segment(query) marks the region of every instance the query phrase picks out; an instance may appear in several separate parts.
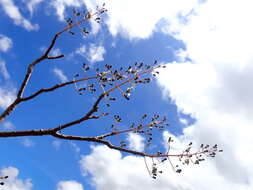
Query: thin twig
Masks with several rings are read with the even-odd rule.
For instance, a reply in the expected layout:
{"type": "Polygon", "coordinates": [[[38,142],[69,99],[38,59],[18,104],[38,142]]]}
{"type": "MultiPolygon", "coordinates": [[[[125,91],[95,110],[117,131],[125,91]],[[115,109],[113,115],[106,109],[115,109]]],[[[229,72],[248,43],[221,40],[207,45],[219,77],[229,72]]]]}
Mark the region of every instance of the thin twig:
{"type": "MultiPolygon", "coordinates": [[[[104,138],[112,136],[117,135],[124,133],[126,133],[139,130],[147,127],[154,126],[154,121],[146,125],[142,125],[134,128],[123,130],[117,131],[113,131],[113,132],[98,136],[96,137],[99,139],[104,139],[104,138]]],[[[157,125],[161,123],[165,121],[163,120],[155,122],[156,126],[157,125]]]]}
{"type": "Polygon", "coordinates": [[[47,59],[49,59],[49,60],[63,58],[64,57],[63,53],[62,55],[54,56],[48,56],[47,59]]]}
{"type": "Polygon", "coordinates": [[[41,94],[46,92],[50,92],[56,90],[56,89],[64,87],[68,85],[74,84],[79,82],[95,79],[99,77],[95,76],[94,77],[82,78],[83,79],[74,80],[59,84],[54,85],[54,86],[47,88],[43,88],[39,90],[31,95],[20,99],[22,100],[20,101],[26,101],[32,99],[41,94]]]}

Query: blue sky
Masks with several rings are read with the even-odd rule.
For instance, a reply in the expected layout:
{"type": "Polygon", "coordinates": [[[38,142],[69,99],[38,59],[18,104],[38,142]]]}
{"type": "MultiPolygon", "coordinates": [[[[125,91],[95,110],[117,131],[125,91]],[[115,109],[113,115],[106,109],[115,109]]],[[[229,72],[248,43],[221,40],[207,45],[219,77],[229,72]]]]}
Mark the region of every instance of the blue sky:
{"type": "MultiPolygon", "coordinates": [[[[167,189],[184,189],[211,190],[214,183],[216,189],[253,189],[253,167],[251,160],[253,155],[251,131],[253,122],[251,117],[253,104],[252,99],[253,92],[251,88],[252,74],[252,36],[253,28],[250,23],[253,15],[250,9],[252,5],[250,0],[235,0],[231,2],[227,0],[208,0],[204,1],[192,0],[165,1],[123,0],[119,1],[81,0],[24,0],[20,1],[10,0],[0,0],[0,106],[1,112],[14,99],[28,64],[41,55],[50,42],[53,35],[65,26],[64,18],[70,16],[73,8],[81,10],[94,10],[97,5],[102,5],[104,1],[109,12],[102,17],[102,24],[98,25],[93,22],[88,24],[91,34],[84,39],[77,30],[75,35],[63,34],[57,42],[52,55],[64,54],[65,58],[57,60],[47,60],[36,67],[25,93],[26,96],[41,88],[49,87],[57,83],[72,80],[75,74],[85,75],[82,71],[82,63],[87,63],[93,68],[100,67],[105,64],[127,67],[137,61],[153,64],[155,59],[167,66],[151,84],[139,86],[134,90],[130,102],[120,97],[120,91],[114,94],[120,99],[107,108],[101,108],[111,113],[108,118],[84,123],[65,131],[71,134],[93,135],[108,132],[112,123],[112,116],[117,113],[123,117],[122,125],[126,126],[138,120],[144,113],[166,115],[171,126],[156,136],[155,144],[157,148],[164,149],[164,140],[171,135],[176,140],[171,151],[177,152],[183,149],[187,143],[192,142],[197,146],[203,143],[218,144],[225,150],[223,154],[200,165],[185,167],[182,174],[176,174],[168,164],[161,166],[165,172],[158,180],[150,179],[142,158],[121,153],[93,143],[65,141],[50,137],[30,137],[1,139],[2,156],[0,157],[1,173],[10,175],[10,179],[6,180],[6,185],[0,189],[14,190],[42,190],[46,189],[57,190],[110,190],[167,189]]],[[[97,95],[79,95],[72,86],[48,94],[44,94],[33,100],[20,104],[15,110],[0,126],[2,130],[17,130],[47,128],[55,127],[78,117],[91,106],[97,95]]],[[[130,134],[125,138],[131,140],[130,147],[143,150],[143,141],[141,136],[130,134]]],[[[117,144],[119,140],[115,138],[113,142],[117,144]]]]}

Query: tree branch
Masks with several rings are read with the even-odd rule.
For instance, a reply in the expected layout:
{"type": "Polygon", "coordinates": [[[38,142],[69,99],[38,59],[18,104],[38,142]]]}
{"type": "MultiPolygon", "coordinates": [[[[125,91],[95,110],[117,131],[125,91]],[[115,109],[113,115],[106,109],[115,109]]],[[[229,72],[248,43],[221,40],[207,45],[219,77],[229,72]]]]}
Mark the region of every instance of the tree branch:
{"type": "Polygon", "coordinates": [[[64,56],[62,53],[61,55],[55,56],[49,56],[46,58],[50,60],[57,59],[65,57],[64,56]]]}
{"type": "Polygon", "coordinates": [[[102,99],[108,95],[108,94],[121,86],[130,82],[134,80],[135,80],[135,78],[147,73],[151,72],[154,69],[149,70],[141,72],[140,74],[136,74],[136,76],[132,77],[117,85],[116,85],[112,88],[101,94],[93,105],[89,112],[88,112],[82,117],[78,119],[65,124],[60,126],[56,128],[55,127],[55,131],[61,130],[80,123],[91,118],[92,114],[98,111],[98,106],[102,99]]]}
{"type": "Polygon", "coordinates": [[[0,122],[2,122],[15,108],[21,101],[20,100],[22,97],[26,87],[32,74],[33,70],[34,67],[39,63],[46,59],[55,59],[63,57],[63,55],[58,56],[54,57],[50,57],[48,56],[50,52],[54,46],[56,42],[58,37],[63,33],[77,26],[90,19],[94,16],[98,14],[100,14],[100,12],[95,12],[95,13],[89,16],[82,19],[76,23],[73,24],[66,27],[62,30],[54,35],[54,36],[49,46],[43,55],[31,63],[28,67],[24,78],[18,91],[17,96],[13,103],[7,107],[5,111],[0,115],[0,122]]]}
{"type": "Polygon", "coordinates": [[[166,157],[164,158],[171,157],[191,157],[191,156],[203,154],[216,152],[217,150],[198,151],[193,153],[177,154],[148,154],[146,153],[133,150],[124,148],[119,146],[112,145],[109,141],[102,140],[97,138],[98,137],[86,137],[69,135],[65,135],[57,132],[58,133],[54,133],[51,135],[57,138],[68,140],[72,140],[83,141],[94,142],[98,143],[103,144],[112,149],[118,150],[122,152],[130,153],[136,155],[144,157],[157,158],[161,158],[166,157]]]}
{"type": "Polygon", "coordinates": [[[54,127],[50,129],[28,130],[20,131],[14,131],[0,132],[0,137],[5,137],[7,138],[12,137],[31,136],[42,136],[49,135],[53,136],[57,138],[68,140],[74,140],[83,141],[94,142],[98,143],[103,144],[112,149],[118,150],[122,152],[125,152],[144,157],[158,158],[167,157],[188,157],[196,155],[213,153],[217,151],[218,150],[207,150],[199,151],[192,153],[172,154],[148,154],[146,153],[133,150],[124,148],[119,146],[112,145],[109,141],[102,140],[97,137],[85,137],[81,136],[65,135],[58,132],[60,129],[56,132],[54,127]]]}
{"type": "Polygon", "coordinates": [[[94,142],[106,145],[107,146],[112,149],[118,150],[141,156],[145,156],[145,153],[140,152],[128,149],[127,149],[117,146],[112,145],[109,141],[105,141],[97,138],[95,137],[86,137],[78,136],[66,135],[59,133],[55,133],[51,135],[58,138],[69,140],[73,140],[84,141],[94,142]]]}
{"type": "Polygon", "coordinates": [[[33,94],[29,96],[22,98],[21,97],[21,101],[26,101],[32,99],[41,94],[46,92],[50,92],[55,90],[59,88],[61,88],[68,85],[76,83],[83,81],[85,81],[95,79],[99,77],[97,76],[93,76],[95,77],[91,77],[75,80],[59,84],[57,84],[51,87],[47,88],[43,88],[39,90],[33,94]]]}
{"type": "Polygon", "coordinates": [[[4,137],[6,138],[13,137],[30,136],[39,136],[50,135],[55,132],[53,129],[40,129],[36,130],[37,129],[33,130],[28,130],[12,131],[1,131],[0,133],[0,137],[4,137]]]}
{"type": "Polygon", "coordinates": [[[165,121],[163,120],[158,121],[154,122],[154,121],[146,125],[141,125],[137,127],[124,130],[109,132],[111,133],[104,134],[96,137],[99,139],[104,139],[104,138],[112,136],[121,134],[130,132],[134,131],[138,131],[139,130],[147,127],[151,127],[155,125],[157,125],[165,121]]]}

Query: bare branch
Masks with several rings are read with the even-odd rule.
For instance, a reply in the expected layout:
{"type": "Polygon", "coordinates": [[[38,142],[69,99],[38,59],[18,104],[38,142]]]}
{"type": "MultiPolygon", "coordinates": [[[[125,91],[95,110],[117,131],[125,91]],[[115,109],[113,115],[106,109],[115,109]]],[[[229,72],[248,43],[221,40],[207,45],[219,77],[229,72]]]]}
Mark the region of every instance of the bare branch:
{"type": "Polygon", "coordinates": [[[5,118],[9,115],[20,102],[20,99],[16,99],[13,103],[8,106],[0,116],[0,121],[1,123],[4,119],[5,118]]]}
{"type": "Polygon", "coordinates": [[[49,135],[55,132],[53,129],[36,129],[38,130],[34,129],[36,130],[28,130],[12,131],[1,131],[0,133],[0,137],[4,137],[6,138],[13,137],[30,136],[40,136],[49,135]]]}
{"type": "Polygon", "coordinates": [[[97,107],[100,102],[105,96],[104,92],[103,94],[101,94],[90,110],[89,112],[88,112],[82,117],[78,119],[64,124],[65,125],[61,125],[58,127],[54,128],[54,131],[58,131],[72,126],[78,124],[82,123],[82,122],[90,119],[94,119],[91,116],[93,113],[98,111],[98,107],[97,107]]]}
{"type": "Polygon", "coordinates": [[[19,131],[14,131],[0,132],[0,137],[4,137],[8,138],[10,137],[31,136],[41,136],[50,135],[59,138],[69,140],[87,141],[92,142],[103,144],[109,147],[109,148],[121,151],[144,157],[156,158],[169,157],[186,157],[203,154],[208,154],[213,153],[218,151],[216,149],[212,150],[213,149],[199,151],[192,153],[172,154],[149,154],[142,152],[136,151],[118,146],[113,145],[108,141],[103,140],[99,139],[96,137],[85,137],[81,136],[65,135],[58,132],[58,131],[62,129],[54,130],[57,128],[52,128],[50,129],[29,130],[19,131]]]}
{"type": "Polygon", "coordinates": [[[39,90],[33,94],[29,96],[23,98],[22,97],[20,101],[26,101],[32,99],[41,94],[46,92],[50,92],[55,90],[66,86],[72,84],[78,83],[78,82],[90,80],[98,78],[98,76],[96,76],[92,77],[84,78],[80,79],[71,81],[59,84],[57,84],[51,87],[47,88],[43,88],[39,90]]]}
{"type": "Polygon", "coordinates": [[[99,136],[96,137],[99,139],[104,139],[104,138],[112,136],[121,134],[130,132],[135,131],[137,131],[147,127],[151,127],[155,125],[157,125],[165,121],[163,120],[159,120],[161,121],[152,122],[148,124],[144,125],[140,125],[137,127],[124,130],[116,131],[112,131],[114,132],[109,133],[99,136]]]}
{"type": "Polygon", "coordinates": [[[61,55],[55,56],[48,56],[47,59],[52,60],[53,59],[57,59],[65,57],[64,56],[62,53],[61,55]]]}
{"type": "Polygon", "coordinates": [[[72,84],[77,83],[83,81],[85,81],[98,78],[98,76],[96,76],[92,77],[84,78],[67,82],[59,84],[57,84],[51,87],[47,88],[43,88],[39,90],[33,94],[29,96],[20,98],[16,98],[16,99],[12,104],[8,106],[4,112],[0,115],[0,122],[11,113],[18,104],[25,101],[32,99],[41,94],[46,92],[50,92],[63,87],[72,84]]]}
{"type": "Polygon", "coordinates": [[[98,139],[95,137],[86,137],[78,136],[66,135],[59,133],[56,133],[52,134],[52,136],[63,139],[72,140],[85,141],[94,142],[106,145],[107,146],[112,149],[118,150],[129,153],[136,155],[143,156],[145,156],[145,153],[140,152],[129,149],[127,149],[117,146],[112,145],[109,141],[105,141],[100,139],[98,139]]]}
{"type": "Polygon", "coordinates": [[[18,91],[17,96],[13,103],[7,107],[5,111],[0,115],[0,122],[2,122],[15,108],[21,101],[20,100],[22,97],[26,87],[32,74],[33,70],[34,67],[39,63],[46,59],[55,59],[63,57],[63,55],[61,55],[54,57],[50,57],[48,56],[50,52],[54,46],[56,42],[58,37],[63,33],[77,26],[90,19],[94,16],[100,14],[101,12],[105,10],[103,8],[102,11],[100,11],[96,12],[88,17],[86,17],[82,19],[76,23],[69,25],[59,32],[55,34],[49,46],[43,55],[30,64],[29,65],[26,72],[25,76],[18,91]]]}
{"type": "Polygon", "coordinates": [[[140,156],[145,157],[155,158],[159,158],[166,157],[164,158],[171,157],[186,157],[203,154],[208,153],[212,153],[217,151],[215,150],[201,151],[193,152],[195,153],[179,154],[148,154],[143,152],[135,151],[131,149],[124,148],[119,146],[112,145],[109,141],[102,140],[97,138],[98,137],[86,137],[69,135],[65,135],[58,132],[54,133],[53,132],[52,136],[63,139],[70,140],[85,141],[94,142],[106,145],[107,146],[112,149],[118,150],[122,152],[125,152],[140,156]]]}
{"type": "Polygon", "coordinates": [[[80,123],[86,120],[91,119],[89,118],[93,115],[92,114],[98,111],[98,106],[99,104],[102,100],[105,97],[110,93],[121,86],[122,86],[134,80],[135,80],[135,78],[140,76],[144,74],[150,73],[153,69],[149,69],[149,70],[141,72],[140,74],[136,74],[136,76],[130,78],[121,83],[120,83],[112,88],[101,94],[93,105],[90,111],[84,116],[77,120],[75,120],[71,122],[67,123],[56,128],[55,129],[57,132],[60,129],[64,129],[73,125],[79,124],[80,123]]]}

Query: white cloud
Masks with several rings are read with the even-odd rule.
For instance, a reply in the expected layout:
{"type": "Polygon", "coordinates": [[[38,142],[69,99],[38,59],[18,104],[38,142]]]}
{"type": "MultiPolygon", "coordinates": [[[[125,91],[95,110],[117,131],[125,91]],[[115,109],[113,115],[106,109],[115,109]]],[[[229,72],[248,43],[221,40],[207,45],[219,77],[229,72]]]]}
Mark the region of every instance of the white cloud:
{"type": "Polygon", "coordinates": [[[248,157],[252,157],[251,153],[253,152],[251,145],[253,143],[251,135],[253,122],[251,118],[252,108],[252,103],[249,97],[253,95],[251,90],[237,86],[237,80],[244,82],[243,86],[247,86],[251,84],[250,75],[245,74],[237,76],[232,72],[228,70],[215,70],[211,67],[200,64],[183,63],[179,64],[170,64],[165,72],[160,74],[160,84],[165,88],[180,110],[193,116],[196,120],[195,124],[185,129],[184,134],[190,141],[194,141],[198,144],[203,143],[219,144],[227,152],[216,158],[218,162],[211,167],[216,167],[221,176],[225,177],[224,185],[231,185],[231,181],[237,182],[240,185],[244,185],[244,189],[250,188],[253,181],[252,164],[248,157]],[[228,74],[228,82],[221,79],[228,74]],[[236,96],[238,93],[242,96],[236,96]]]}
{"type": "Polygon", "coordinates": [[[22,180],[17,178],[19,174],[19,170],[17,168],[13,167],[6,167],[8,168],[3,168],[1,171],[1,176],[8,176],[8,178],[3,180],[4,184],[5,182],[4,186],[0,187],[1,189],[8,190],[31,190],[32,188],[32,186],[31,179],[22,180]]]}
{"type": "Polygon", "coordinates": [[[144,139],[141,135],[134,133],[129,133],[128,137],[127,138],[127,139],[129,143],[129,148],[133,150],[139,151],[143,151],[144,149],[144,139]]]}
{"type": "Polygon", "coordinates": [[[69,58],[71,58],[76,55],[83,56],[81,57],[86,57],[89,62],[92,63],[99,62],[104,60],[104,57],[103,57],[106,52],[105,48],[101,45],[97,45],[92,43],[92,44],[89,45],[89,49],[88,47],[87,49],[85,45],[82,45],[69,55],[69,58]]]}
{"type": "MultiPolygon", "coordinates": [[[[191,115],[196,119],[196,123],[184,130],[184,136],[188,139],[197,143],[217,143],[225,150],[224,154],[216,158],[216,162],[211,162],[209,167],[205,168],[202,173],[206,173],[211,167],[216,168],[216,172],[212,171],[208,174],[212,176],[221,176],[223,179],[219,185],[219,189],[251,189],[253,184],[253,165],[250,159],[253,155],[253,149],[251,145],[253,142],[252,136],[253,128],[252,111],[253,103],[252,99],[253,93],[251,86],[253,79],[253,58],[251,50],[253,27],[250,25],[253,14],[250,8],[253,4],[250,0],[238,1],[240,0],[228,1],[209,0],[198,7],[193,14],[188,17],[188,22],[178,28],[176,37],[185,43],[187,56],[193,61],[189,62],[182,60],[180,64],[175,62],[167,65],[167,69],[162,71],[158,79],[159,84],[164,88],[164,93],[174,101],[180,111],[191,115]]],[[[205,178],[205,182],[209,181],[205,178]]]]}
{"type": "Polygon", "coordinates": [[[94,35],[98,33],[100,29],[100,23],[96,23],[98,22],[93,19],[92,19],[90,20],[89,20],[91,27],[90,35],[91,34],[93,34],[94,35]]]}
{"type": "Polygon", "coordinates": [[[75,181],[71,180],[67,181],[60,181],[57,186],[57,190],[84,190],[83,185],[75,181]]]}
{"type": "MultiPolygon", "coordinates": [[[[232,181],[226,184],[226,180],[223,176],[212,163],[212,160],[208,160],[199,165],[190,165],[183,168],[183,172],[179,174],[173,171],[173,170],[168,162],[166,162],[158,168],[164,172],[155,180],[150,177],[145,165],[143,157],[127,156],[123,157],[119,151],[112,150],[104,146],[97,146],[92,148],[93,150],[91,154],[87,156],[82,156],[80,164],[84,174],[89,173],[92,177],[92,183],[96,188],[98,190],[124,189],[131,190],[137,190],[142,189],[149,190],[158,189],[165,190],[169,189],[174,190],[192,190],[190,189],[199,190],[213,190],[214,188],[218,190],[227,189],[233,189],[231,190],[241,189],[250,190],[251,188],[246,185],[237,183],[232,181]]],[[[180,138],[174,137],[174,139],[178,144],[176,148],[173,151],[179,148],[181,151],[185,141],[180,138]]],[[[176,165],[178,159],[171,158],[171,161],[176,165]]],[[[150,168],[152,162],[151,160],[147,159],[147,162],[150,168]]]]}
{"type": "Polygon", "coordinates": [[[5,61],[1,60],[1,57],[0,60],[0,72],[3,76],[5,80],[9,79],[10,77],[9,73],[7,69],[5,61]]]}
{"type": "Polygon", "coordinates": [[[14,100],[16,96],[16,91],[15,89],[11,89],[4,87],[0,87],[0,106],[1,108],[5,108],[11,104],[14,100]]]}
{"type": "Polygon", "coordinates": [[[181,123],[186,126],[190,123],[189,122],[188,120],[184,118],[181,118],[179,119],[180,123],[181,123]]]}
{"type": "Polygon", "coordinates": [[[62,70],[58,69],[59,68],[55,68],[54,67],[53,72],[58,79],[62,82],[67,82],[68,80],[67,75],[66,77],[62,70]]]}
{"type": "Polygon", "coordinates": [[[2,34],[0,34],[0,51],[6,52],[12,47],[13,43],[12,44],[12,39],[2,34]]]}
{"type": "Polygon", "coordinates": [[[104,47],[100,45],[91,44],[89,48],[89,51],[87,53],[87,58],[89,62],[93,63],[103,61],[104,59],[103,55],[107,52],[106,51],[104,47]]]}
{"type": "Polygon", "coordinates": [[[32,15],[34,11],[43,0],[30,0],[27,4],[28,10],[29,10],[32,15]]]}
{"type": "Polygon", "coordinates": [[[98,146],[92,148],[93,150],[91,154],[87,156],[83,156],[80,162],[81,168],[84,174],[87,172],[92,174],[92,181],[96,187],[97,190],[122,189],[126,189],[131,190],[135,186],[136,189],[140,189],[140,186],[136,186],[136,184],[139,180],[139,184],[144,181],[141,179],[147,179],[146,184],[150,184],[149,183],[148,173],[144,173],[146,172],[145,166],[143,162],[143,159],[129,156],[123,158],[120,152],[114,150],[110,150],[110,149],[104,146],[98,146]]]}
{"type": "Polygon", "coordinates": [[[87,52],[86,51],[86,46],[84,45],[80,45],[80,47],[76,48],[75,51],[71,52],[67,57],[67,59],[71,59],[75,57],[76,57],[76,55],[84,57],[86,57],[87,52]]]}
{"type": "Polygon", "coordinates": [[[80,56],[85,56],[86,50],[86,49],[85,45],[81,45],[80,47],[76,49],[75,54],[82,55],[80,56]]]}
{"type": "Polygon", "coordinates": [[[187,51],[183,50],[184,49],[180,49],[175,51],[175,56],[178,62],[186,62],[187,57],[188,59],[188,55],[187,51]]]}
{"type": "Polygon", "coordinates": [[[31,139],[27,138],[23,138],[21,142],[22,145],[26,147],[31,147],[35,146],[35,144],[31,139]]]}
{"type": "MultiPolygon", "coordinates": [[[[56,13],[59,19],[59,20],[63,21],[65,17],[65,12],[66,8],[71,7],[80,7],[84,5],[90,10],[95,11],[97,5],[102,6],[104,2],[108,11],[106,18],[106,23],[111,34],[115,36],[119,34],[124,37],[131,39],[138,38],[147,38],[151,36],[153,32],[157,31],[160,25],[164,25],[166,23],[173,24],[173,27],[176,28],[181,25],[181,17],[190,14],[193,8],[198,5],[199,0],[179,0],[175,2],[170,1],[158,0],[152,0],[148,1],[142,0],[134,1],[136,0],[121,0],[120,2],[116,0],[53,0],[51,4],[56,10],[56,13]]],[[[95,22],[91,21],[92,30],[91,33],[95,34],[100,30],[100,25],[95,22]]],[[[171,26],[169,30],[175,30],[171,26]]]]}
{"type": "Polygon", "coordinates": [[[112,35],[116,35],[119,34],[130,39],[135,38],[147,38],[151,36],[153,32],[157,30],[157,26],[164,23],[168,22],[177,28],[182,22],[180,16],[186,15],[190,13],[193,7],[197,5],[199,1],[197,0],[179,0],[175,1],[153,0],[148,1],[144,0],[123,0],[119,1],[115,0],[84,0],[85,4],[89,9],[94,10],[98,4],[101,6],[104,2],[108,11],[108,18],[106,19],[106,23],[112,35]]]}
{"type": "Polygon", "coordinates": [[[56,13],[58,17],[58,18],[60,21],[64,21],[65,15],[65,9],[68,7],[79,7],[81,6],[81,2],[78,0],[53,0],[51,4],[52,4],[52,6],[56,9],[56,13]]]}
{"type": "Polygon", "coordinates": [[[23,27],[27,30],[29,31],[34,30],[38,30],[39,27],[36,23],[35,25],[31,24],[29,20],[25,19],[20,12],[18,8],[13,2],[13,0],[0,0],[0,6],[1,4],[4,11],[14,22],[14,24],[19,25],[23,27]]]}
{"type": "MultiPolygon", "coordinates": [[[[184,130],[182,136],[177,138],[177,142],[185,143],[191,141],[195,144],[207,143],[220,145],[225,151],[213,160],[209,160],[198,167],[187,167],[179,178],[172,173],[162,176],[155,185],[148,181],[146,177],[143,177],[145,169],[141,168],[138,158],[133,157],[124,157],[118,152],[99,147],[93,148],[92,154],[82,158],[81,165],[84,170],[92,174],[94,183],[98,189],[184,189],[207,190],[220,189],[253,189],[253,165],[251,159],[253,155],[252,121],[253,105],[253,91],[251,87],[253,79],[253,59],[251,47],[253,40],[252,36],[253,28],[250,24],[253,13],[250,9],[253,5],[252,0],[235,0],[231,1],[207,0],[199,4],[195,1],[177,1],[174,6],[171,1],[166,1],[168,6],[162,3],[151,4],[152,0],[143,4],[143,9],[135,0],[133,4],[128,0],[128,6],[124,6],[124,1],[119,2],[114,1],[106,2],[109,10],[107,23],[112,34],[119,34],[131,38],[147,38],[156,30],[154,24],[163,19],[162,30],[185,43],[186,49],[176,52],[180,64],[176,62],[168,64],[166,70],[162,71],[158,79],[159,84],[164,90],[164,94],[172,99],[180,111],[195,118],[196,122],[184,130]],[[150,18],[146,11],[155,15],[150,18]],[[116,3],[120,4],[122,8],[116,8],[116,3]],[[132,173],[132,167],[138,175],[132,173]],[[145,25],[146,20],[151,23],[145,25]],[[147,8],[152,4],[152,9],[147,8]],[[131,158],[131,161],[125,161],[131,158]],[[115,14],[113,7],[115,6],[115,14]]],[[[91,4],[87,7],[92,7],[97,1],[85,1],[91,4]]]]}

